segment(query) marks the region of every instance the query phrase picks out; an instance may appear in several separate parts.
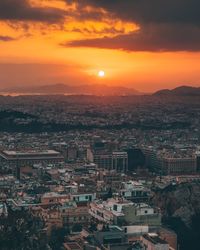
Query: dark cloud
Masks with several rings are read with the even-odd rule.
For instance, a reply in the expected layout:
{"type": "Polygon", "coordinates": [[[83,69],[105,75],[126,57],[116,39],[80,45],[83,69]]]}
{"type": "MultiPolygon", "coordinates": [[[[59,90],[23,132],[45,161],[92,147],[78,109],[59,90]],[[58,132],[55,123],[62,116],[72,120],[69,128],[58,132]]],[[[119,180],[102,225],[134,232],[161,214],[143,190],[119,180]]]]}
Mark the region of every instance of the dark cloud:
{"type": "MultiPolygon", "coordinates": [[[[90,6],[102,8],[109,12],[111,16],[125,21],[129,21],[136,23],[140,26],[140,30],[126,35],[120,35],[110,38],[108,37],[96,39],[89,39],[73,41],[68,44],[63,44],[67,46],[78,46],[117,49],[121,49],[131,51],[200,51],[200,16],[199,12],[200,8],[200,0],[75,0],[76,4],[82,6],[90,6]]],[[[66,0],[67,2],[71,2],[70,0],[66,0]]]]}
{"type": "Polygon", "coordinates": [[[66,13],[62,10],[55,8],[49,8],[47,7],[43,8],[35,7],[31,6],[29,0],[0,0],[0,20],[10,21],[14,20],[21,21],[38,21],[43,22],[56,23],[60,21],[64,18],[65,14],[66,13]]]}
{"type": "Polygon", "coordinates": [[[89,7],[95,7],[95,5],[91,5],[88,1],[82,0],[84,1],[70,0],[62,0],[66,2],[68,7],[72,4],[76,3],[75,7],[75,11],[70,11],[72,12],[68,14],[80,21],[90,20],[93,21],[105,21],[105,19],[111,17],[111,16],[108,12],[102,11],[104,9],[98,8],[86,8],[89,7]]]}
{"type": "Polygon", "coordinates": [[[63,43],[62,46],[85,47],[91,47],[113,49],[120,49],[130,51],[152,51],[156,52],[165,51],[200,51],[200,28],[189,25],[185,25],[184,28],[179,24],[174,25],[170,26],[166,24],[160,24],[156,25],[147,25],[143,27],[138,31],[125,35],[121,35],[110,38],[108,37],[93,39],[78,40],[67,43],[63,43]]]}
{"type": "Polygon", "coordinates": [[[123,28],[117,28],[113,27],[107,28],[103,28],[100,30],[95,29],[95,27],[91,27],[89,28],[86,27],[82,28],[74,28],[69,31],[81,33],[89,35],[91,34],[92,35],[99,35],[110,34],[114,36],[121,34],[124,34],[125,33],[125,29],[123,28]]]}
{"type": "Polygon", "coordinates": [[[185,23],[200,24],[200,17],[199,13],[200,7],[200,0],[76,0],[72,1],[70,0],[66,0],[66,2],[75,2],[81,6],[86,5],[91,5],[97,7],[101,7],[114,14],[118,17],[126,20],[130,20],[139,23],[149,23],[153,22],[160,23],[173,22],[185,23]]]}
{"type": "Polygon", "coordinates": [[[16,40],[17,39],[9,36],[4,36],[0,35],[0,41],[7,42],[16,40]]]}

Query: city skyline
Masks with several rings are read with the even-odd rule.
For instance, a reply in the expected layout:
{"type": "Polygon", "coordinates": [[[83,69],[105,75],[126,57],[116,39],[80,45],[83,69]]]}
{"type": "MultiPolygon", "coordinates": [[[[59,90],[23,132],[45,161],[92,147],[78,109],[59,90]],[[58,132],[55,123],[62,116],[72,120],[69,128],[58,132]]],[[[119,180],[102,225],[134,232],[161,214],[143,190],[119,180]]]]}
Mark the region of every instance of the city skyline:
{"type": "Polygon", "coordinates": [[[0,0],[0,246],[1,250],[169,250],[199,250],[200,222],[200,31],[200,0],[0,0]]]}
{"type": "Polygon", "coordinates": [[[159,89],[167,88],[171,89],[181,85],[200,86],[199,78],[200,74],[200,55],[199,16],[197,12],[199,5],[198,1],[178,0],[161,4],[159,0],[147,1],[97,1],[84,0],[80,1],[54,0],[50,1],[26,0],[2,0],[0,4],[0,47],[1,51],[0,66],[0,88],[46,85],[60,83],[71,85],[89,84],[93,85],[100,84],[111,86],[123,86],[136,89],[142,92],[153,92],[159,89]],[[101,71],[105,73],[105,77],[98,77],[101,71]]]}

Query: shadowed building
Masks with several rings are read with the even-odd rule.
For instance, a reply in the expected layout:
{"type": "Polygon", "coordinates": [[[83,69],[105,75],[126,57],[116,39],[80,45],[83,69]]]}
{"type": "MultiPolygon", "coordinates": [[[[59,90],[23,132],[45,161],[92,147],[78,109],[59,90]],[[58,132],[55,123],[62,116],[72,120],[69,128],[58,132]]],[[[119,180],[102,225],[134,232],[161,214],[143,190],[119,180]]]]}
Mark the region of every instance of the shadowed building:
{"type": "Polygon", "coordinates": [[[129,171],[133,172],[137,170],[138,167],[144,167],[145,165],[145,156],[143,152],[138,148],[134,148],[136,149],[129,149],[127,150],[128,158],[128,171],[129,171]]]}

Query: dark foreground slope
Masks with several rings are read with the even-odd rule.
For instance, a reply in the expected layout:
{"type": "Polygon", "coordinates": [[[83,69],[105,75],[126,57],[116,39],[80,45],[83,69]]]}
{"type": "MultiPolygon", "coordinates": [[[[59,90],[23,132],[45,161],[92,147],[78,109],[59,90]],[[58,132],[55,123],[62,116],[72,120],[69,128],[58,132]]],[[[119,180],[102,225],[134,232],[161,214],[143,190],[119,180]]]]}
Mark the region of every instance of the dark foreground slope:
{"type": "Polygon", "coordinates": [[[160,191],[156,191],[152,201],[153,203],[161,208],[163,215],[163,223],[170,227],[177,233],[179,241],[180,250],[199,250],[200,226],[200,182],[190,183],[181,184],[177,186],[173,187],[169,187],[164,190],[160,191]]]}

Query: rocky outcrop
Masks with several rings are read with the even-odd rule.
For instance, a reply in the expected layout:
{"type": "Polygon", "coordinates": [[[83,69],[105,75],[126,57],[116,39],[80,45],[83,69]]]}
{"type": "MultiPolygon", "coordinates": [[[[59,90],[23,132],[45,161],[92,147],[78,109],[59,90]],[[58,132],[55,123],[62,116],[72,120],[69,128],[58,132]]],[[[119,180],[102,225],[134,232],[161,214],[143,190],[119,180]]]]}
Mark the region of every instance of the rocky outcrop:
{"type": "Polygon", "coordinates": [[[153,196],[151,201],[155,205],[161,208],[162,213],[163,217],[163,223],[172,228],[177,233],[179,242],[180,250],[195,250],[199,249],[200,225],[200,182],[192,182],[190,183],[186,183],[175,186],[170,186],[164,189],[165,190],[156,191],[153,196]]]}
{"type": "Polygon", "coordinates": [[[192,217],[200,213],[200,182],[198,183],[186,183],[175,186],[172,186],[165,189],[164,190],[155,192],[155,193],[152,199],[153,204],[154,204],[161,208],[162,213],[164,217],[178,217],[188,226],[190,226],[192,222],[192,217]]]}

